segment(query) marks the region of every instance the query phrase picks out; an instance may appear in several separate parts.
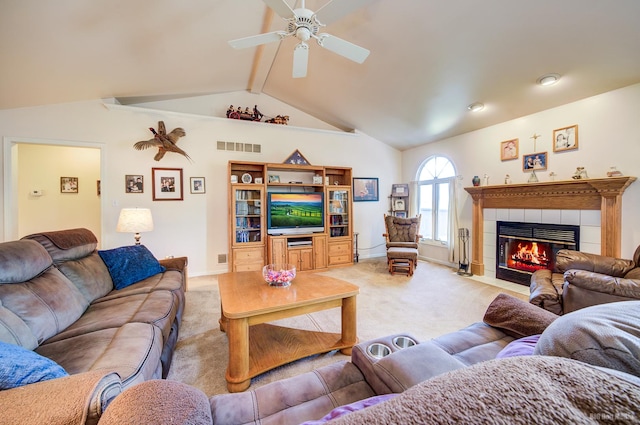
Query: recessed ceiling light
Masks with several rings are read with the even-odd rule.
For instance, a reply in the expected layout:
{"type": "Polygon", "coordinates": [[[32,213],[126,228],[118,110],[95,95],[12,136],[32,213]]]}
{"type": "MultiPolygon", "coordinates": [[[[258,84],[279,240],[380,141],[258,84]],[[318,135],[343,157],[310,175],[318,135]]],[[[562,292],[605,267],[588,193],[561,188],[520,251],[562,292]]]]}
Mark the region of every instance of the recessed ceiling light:
{"type": "Polygon", "coordinates": [[[469,111],[476,112],[480,111],[484,109],[484,104],[479,102],[475,102],[467,106],[467,108],[469,111]]]}
{"type": "Polygon", "coordinates": [[[537,79],[537,84],[544,86],[548,86],[557,83],[560,78],[560,74],[551,73],[553,74],[546,74],[542,76],[537,79]]]}

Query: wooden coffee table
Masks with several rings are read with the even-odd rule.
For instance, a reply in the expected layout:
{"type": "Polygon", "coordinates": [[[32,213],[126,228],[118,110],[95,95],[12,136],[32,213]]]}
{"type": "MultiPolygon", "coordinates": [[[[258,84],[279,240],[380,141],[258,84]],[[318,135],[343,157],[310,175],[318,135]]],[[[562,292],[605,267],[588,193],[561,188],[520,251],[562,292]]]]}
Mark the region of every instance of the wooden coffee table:
{"type": "Polygon", "coordinates": [[[356,327],[356,298],[360,287],[347,282],[312,272],[299,272],[290,287],[272,287],[265,282],[260,272],[234,272],[218,275],[221,304],[220,330],[227,332],[229,344],[229,361],[226,375],[227,387],[230,392],[244,391],[249,387],[251,378],[283,364],[312,355],[338,349],[349,356],[352,348],[357,342],[356,327]],[[285,318],[314,312],[341,306],[341,334],[294,329],[265,323],[285,318]]]}

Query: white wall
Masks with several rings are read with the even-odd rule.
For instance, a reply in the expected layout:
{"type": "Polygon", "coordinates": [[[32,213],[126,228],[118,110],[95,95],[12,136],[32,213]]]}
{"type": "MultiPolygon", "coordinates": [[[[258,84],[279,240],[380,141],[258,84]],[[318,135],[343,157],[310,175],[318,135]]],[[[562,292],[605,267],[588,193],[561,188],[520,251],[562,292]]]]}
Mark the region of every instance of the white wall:
{"type": "MultiPolygon", "coordinates": [[[[490,184],[502,184],[506,173],[510,175],[513,183],[525,183],[530,174],[522,171],[522,154],[534,153],[532,137],[534,133],[542,136],[537,141],[536,152],[548,152],[548,170],[536,173],[540,181],[550,181],[549,174],[553,170],[557,175],[556,180],[569,180],[578,166],[585,166],[590,178],[604,178],[609,167],[614,166],[625,175],[640,176],[638,161],[640,157],[640,120],[637,115],[640,102],[640,84],[632,86],[603,94],[455,137],[428,144],[402,152],[403,181],[415,180],[418,168],[424,159],[435,154],[446,155],[452,160],[462,178],[462,186],[471,186],[471,180],[474,175],[482,176],[487,173],[490,177],[490,184]],[[577,150],[554,153],[552,143],[553,130],[576,124],[579,129],[579,146],[577,150]],[[519,160],[501,162],[499,153],[501,141],[519,138],[519,160]]],[[[630,259],[640,242],[640,227],[637,222],[640,209],[640,182],[635,181],[626,191],[623,198],[621,255],[630,259]]],[[[471,228],[471,197],[462,189],[460,195],[460,227],[471,228]]]]}
{"type": "MultiPolygon", "coordinates": [[[[314,165],[351,166],[355,177],[379,177],[381,201],[354,203],[354,230],[360,233],[359,245],[361,258],[384,254],[383,240],[384,226],[382,218],[388,207],[386,196],[392,184],[400,182],[400,152],[364,134],[329,131],[318,122],[318,130],[295,127],[298,122],[310,127],[314,121],[300,111],[287,110],[278,102],[264,95],[247,99],[244,94],[228,94],[207,99],[197,98],[198,103],[220,105],[216,109],[225,111],[229,104],[252,106],[256,103],[266,115],[287,115],[291,117],[290,126],[250,122],[129,107],[106,107],[101,100],[0,111],[0,135],[6,138],[24,138],[64,140],[103,144],[102,195],[102,248],[111,248],[132,243],[132,235],[114,232],[121,207],[150,207],[154,217],[155,230],[142,235],[142,241],[159,258],[185,255],[189,257],[190,275],[225,272],[228,264],[217,264],[217,254],[228,253],[227,165],[229,160],[240,160],[281,163],[297,148],[314,165]],[[192,163],[180,155],[168,154],[159,163],[153,160],[154,152],[133,150],[135,141],[149,139],[152,135],[148,127],[156,128],[159,120],[164,120],[168,131],[176,127],[183,127],[187,134],[178,144],[194,159],[192,163]],[[151,184],[151,167],[183,168],[185,190],[184,201],[152,201],[151,184]],[[227,141],[262,144],[262,154],[216,150],[216,141],[227,141]],[[143,194],[125,193],[125,174],[140,174],[144,176],[145,190],[143,194]],[[190,194],[188,188],[189,177],[206,177],[206,194],[190,194]]],[[[7,208],[3,195],[2,221],[7,208]]]]}

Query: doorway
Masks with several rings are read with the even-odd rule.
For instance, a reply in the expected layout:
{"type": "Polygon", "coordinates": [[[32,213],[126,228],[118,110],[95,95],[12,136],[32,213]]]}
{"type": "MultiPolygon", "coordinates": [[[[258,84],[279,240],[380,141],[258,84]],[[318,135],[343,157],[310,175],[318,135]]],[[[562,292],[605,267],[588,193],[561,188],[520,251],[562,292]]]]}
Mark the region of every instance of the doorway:
{"type": "Polygon", "coordinates": [[[4,240],[15,240],[29,234],[37,232],[79,227],[89,228],[101,241],[102,229],[102,190],[101,186],[104,157],[104,145],[98,143],[19,138],[4,138],[4,240]]]}

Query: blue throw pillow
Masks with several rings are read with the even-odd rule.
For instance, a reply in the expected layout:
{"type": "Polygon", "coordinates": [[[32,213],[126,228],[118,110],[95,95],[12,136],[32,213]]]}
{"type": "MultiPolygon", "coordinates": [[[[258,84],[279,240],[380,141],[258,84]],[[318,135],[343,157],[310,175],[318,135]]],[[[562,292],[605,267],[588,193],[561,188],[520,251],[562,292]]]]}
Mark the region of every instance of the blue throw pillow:
{"type": "Polygon", "coordinates": [[[9,389],[47,380],[67,376],[69,375],[63,368],[53,361],[34,352],[17,345],[3,342],[0,341],[0,390],[9,389]]]}
{"type": "Polygon", "coordinates": [[[98,251],[98,253],[106,265],[116,289],[122,289],[130,285],[162,272],[166,270],[153,255],[144,245],[135,245],[133,246],[126,246],[109,250],[98,251]]]}

